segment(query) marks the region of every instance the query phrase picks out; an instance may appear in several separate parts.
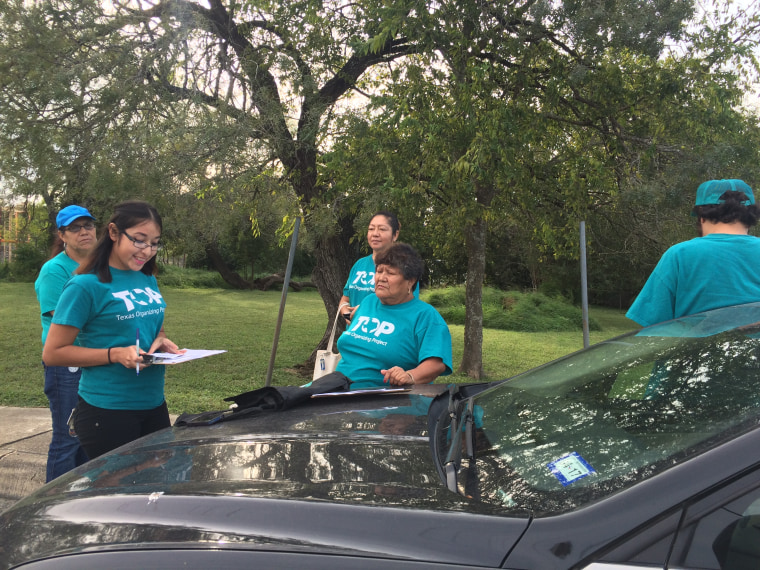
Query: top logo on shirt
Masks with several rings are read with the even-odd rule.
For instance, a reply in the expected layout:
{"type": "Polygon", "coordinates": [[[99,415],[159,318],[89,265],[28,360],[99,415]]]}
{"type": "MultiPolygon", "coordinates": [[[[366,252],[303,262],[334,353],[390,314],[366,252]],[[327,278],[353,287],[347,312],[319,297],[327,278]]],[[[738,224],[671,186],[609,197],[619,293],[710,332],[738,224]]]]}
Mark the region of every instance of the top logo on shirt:
{"type": "Polygon", "coordinates": [[[128,312],[133,311],[137,305],[144,307],[155,303],[161,305],[163,304],[163,298],[161,294],[148,287],[144,289],[137,289],[114,292],[112,294],[116,299],[120,299],[125,303],[125,307],[128,312]]]}

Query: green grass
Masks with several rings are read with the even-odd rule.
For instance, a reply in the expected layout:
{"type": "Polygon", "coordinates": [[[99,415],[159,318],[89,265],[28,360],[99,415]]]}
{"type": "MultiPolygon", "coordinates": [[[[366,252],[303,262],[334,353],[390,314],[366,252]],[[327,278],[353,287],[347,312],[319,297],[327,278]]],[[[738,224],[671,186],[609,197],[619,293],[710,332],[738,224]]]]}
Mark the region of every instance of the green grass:
{"type": "MultiPolygon", "coordinates": [[[[201,349],[227,349],[224,354],[168,367],[166,381],[167,399],[171,413],[194,412],[227,407],[222,398],[263,386],[266,379],[281,296],[279,291],[241,291],[221,289],[185,289],[162,287],[162,293],[167,301],[166,328],[169,337],[182,347],[201,349]]],[[[0,406],[48,406],[44,394],[38,307],[32,283],[0,283],[0,356],[0,406]]],[[[581,332],[524,333],[487,329],[484,333],[484,367],[490,379],[502,379],[582,348],[583,341],[581,332]]],[[[322,336],[328,320],[321,298],[314,290],[288,294],[273,372],[272,384],[277,385],[295,385],[305,382],[294,367],[304,362],[322,336]]],[[[591,315],[603,330],[590,332],[592,344],[638,327],[617,310],[592,308],[591,315]]],[[[451,324],[455,369],[461,360],[464,326],[451,324]]],[[[470,381],[465,375],[456,374],[437,380],[444,383],[470,381]]]]}

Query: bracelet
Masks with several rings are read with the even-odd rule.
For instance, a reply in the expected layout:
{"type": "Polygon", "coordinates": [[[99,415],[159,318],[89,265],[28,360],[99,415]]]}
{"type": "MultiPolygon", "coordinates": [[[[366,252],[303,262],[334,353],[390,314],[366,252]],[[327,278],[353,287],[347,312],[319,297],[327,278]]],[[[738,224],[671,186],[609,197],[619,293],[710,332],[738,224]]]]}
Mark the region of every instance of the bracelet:
{"type": "Polygon", "coordinates": [[[413,375],[410,371],[406,371],[407,375],[409,376],[411,380],[411,384],[415,384],[415,380],[413,375]]]}
{"type": "Polygon", "coordinates": [[[350,306],[350,303],[348,302],[344,303],[343,303],[339,305],[339,309],[343,307],[344,306],[350,306]]]}
{"type": "Polygon", "coordinates": [[[110,346],[107,350],[108,365],[113,364],[111,358],[110,354],[111,352],[111,348],[110,346]]]}

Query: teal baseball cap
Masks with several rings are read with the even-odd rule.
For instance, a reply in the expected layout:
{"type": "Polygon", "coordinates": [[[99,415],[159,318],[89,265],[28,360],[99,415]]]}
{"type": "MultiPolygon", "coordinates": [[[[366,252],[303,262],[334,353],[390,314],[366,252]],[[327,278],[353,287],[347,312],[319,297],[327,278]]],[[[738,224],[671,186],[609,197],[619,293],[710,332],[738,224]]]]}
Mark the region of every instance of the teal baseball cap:
{"type": "Polygon", "coordinates": [[[695,206],[714,205],[724,203],[720,198],[726,191],[736,191],[744,193],[748,198],[743,202],[745,206],[755,204],[755,200],[753,192],[750,186],[742,180],[736,179],[722,179],[720,180],[710,180],[702,183],[697,190],[695,206]]]}

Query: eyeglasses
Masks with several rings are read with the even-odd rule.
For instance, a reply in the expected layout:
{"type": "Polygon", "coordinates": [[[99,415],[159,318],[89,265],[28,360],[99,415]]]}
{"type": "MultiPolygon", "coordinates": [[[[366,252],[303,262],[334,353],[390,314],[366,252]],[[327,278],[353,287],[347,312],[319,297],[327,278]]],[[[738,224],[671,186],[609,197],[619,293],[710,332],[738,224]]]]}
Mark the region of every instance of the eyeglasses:
{"type": "Polygon", "coordinates": [[[83,229],[90,231],[95,229],[95,224],[92,222],[87,222],[82,224],[73,224],[66,227],[65,230],[71,233],[79,233],[83,229]]]}
{"type": "Polygon", "coordinates": [[[144,241],[139,240],[129,235],[126,231],[121,231],[133,244],[136,248],[141,249],[145,249],[150,248],[154,251],[159,251],[162,247],[161,243],[154,244],[150,244],[144,241]]]}

